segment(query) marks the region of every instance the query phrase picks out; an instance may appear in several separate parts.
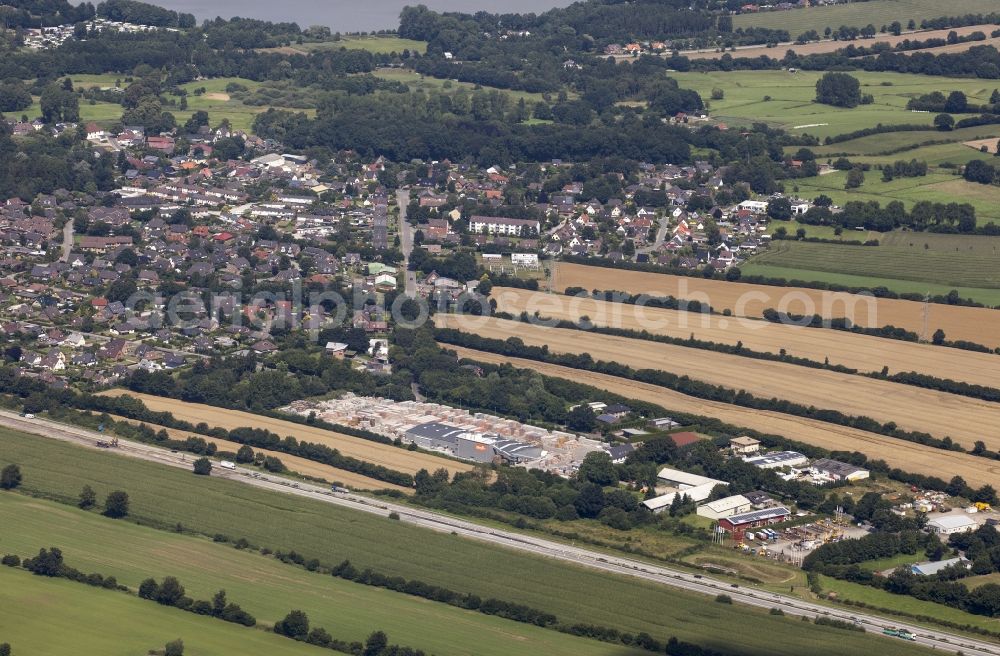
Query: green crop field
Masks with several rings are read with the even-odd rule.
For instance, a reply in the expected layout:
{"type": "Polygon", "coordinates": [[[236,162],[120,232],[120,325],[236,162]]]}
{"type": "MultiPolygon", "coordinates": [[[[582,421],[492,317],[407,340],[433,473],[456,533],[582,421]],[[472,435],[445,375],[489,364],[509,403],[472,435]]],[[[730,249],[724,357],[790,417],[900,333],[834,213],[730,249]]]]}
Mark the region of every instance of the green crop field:
{"type": "MultiPolygon", "coordinates": [[[[814,103],[816,83],[823,73],[806,71],[791,72],[785,71],[723,71],[717,72],[670,73],[682,87],[694,89],[707,100],[713,88],[724,91],[724,99],[710,101],[710,114],[716,119],[732,125],[747,125],[760,121],[784,129],[794,135],[809,134],[820,138],[847,133],[879,124],[923,124],[932,125],[934,114],[913,112],[905,108],[910,98],[938,90],[962,90],[972,103],[986,103],[997,84],[985,80],[895,73],[850,72],[862,83],[862,93],[874,95],[874,103],[849,109],[814,103]]],[[[976,132],[990,134],[997,126],[986,126],[976,132]]]]}
{"type": "Polygon", "coordinates": [[[119,582],[135,590],[146,577],[177,576],[193,599],[209,599],[218,589],[226,589],[228,597],[263,622],[274,623],[294,607],[305,611],[316,625],[326,627],[341,639],[362,641],[375,629],[385,630],[393,641],[440,655],[471,653],[501,656],[510,653],[512,641],[536,653],[605,656],[623,654],[621,647],[606,644],[414,597],[306,571],[253,552],[239,551],[203,538],[174,534],[111,519],[55,503],[12,494],[0,495],[0,524],[19,528],[0,536],[0,553],[35,554],[40,546],[59,545],[68,564],[81,570],[115,576],[119,582]]]}
{"type": "MultiPolygon", "coordinates": [[[[776,241],[764,252],[754,257],[742,270],[748,274],[777,275],[779,269],[785,277],[807,280],[812,279],[839,283],[838,276],[848,276],[862,286],[882,285],[896,291],[944,293],[957,288],[962,294],[991,305],[1000,304],[1000,254],[986,254],[967,250],[955,251],[924,249],[920,233],[905,233],[909,241],[898,245],[873,247],[788,241],[776,241]]],[[[995,245],[998,240],[984,237],[995,245]]]]}
{"type": "Polygon", "coordinates": [[[897,20],[905,26],[911,18],[919,25],[922,20],[946,16],[955,16],[971,13],[988,13],[997,9],[994,0],[949,0],[946,4],[936,0],[872,0],[867,2],[858,2],[826,7],[817,7],[751,14],[742,14],[734,17],[734,27],[760,27],[788,30],[793,39],[810,28],[822,33],[827,26],[834,30],[842,25],[861,27],[872,24],[877,28],[897,20]]]}
{"type": "MultiPolygon", "coordinates": [[[[670,635],[720,649],[732,647],[731,636],[738,635],[741,652],[747,656],[862,653],[876,646],[870,637],[774,616],[745,607],[719,604],[706,597],[477,543],[310,500],[268,492],[221,479],[197,477],[183,471],[85,449],[4,429],[0,431],[0,467],[15,460],[23,467],[25,492],[73,501],[84,483],[92,485],[100,498],[113,489],[125,489],[132,497],[132,518],[170,528],[180,522],[187,529],[210,535],[221,533],[274,549],[293,550],[331,565],[347,557],[359,568],[370,566],[385,573],[526,604],[552,612],[565,623],[585,622],[612,626],[630,632],[646,631],[662,639],[670,635]]],[[[878,643],[884,656],[915,654],[911,646],[887,641],[878,643]]]]}
{"type": "Polygon", "coordinates": [[[913,247],[895,246],[880,246],[876,247],[845,245],[840,246],[805,242],[783,241],[774,242],[767,251],[754,258],[755,263],[802,269],[846,273],[921,282],[936,282],[947,285],[1000,289],[1000,255],[964,251],[954,252],[924,249],[918,233],[909,233],[913,247]]]}
{"type": "Polygon", "coordinates": [[[266,654],[270,656],[320,656],[330,651],[297,642],[260,629],[244,627],[170,608],[120,592],[104,590],[73,582],[36,576],[22,570],[0,567],[0,642],[10,643],[14,655],[74,656],[78,655],[135,656],[163,649],[167,642],[180,638],[184,640],[186,656],[241,656],[247,654],[266,654]]]}
{"type": "MultiPolygon", "coordinates": [[[[961,144],[961,142],[1000,136],[1000,125],[983,125],[963,128],[946,132],[935,130],[902,131],[871,135],[845,141],[810,148],[819,159],[840,156],[888,156],[896,159],[912,157],[911,151],[931,147],[922,145],[931,142],[938,142],[932,145],[961,144]]],[[[965,151],[970,155],[977,153],[975,149],[965,146],[965,151]]],[[[799,147],[790,147],[789,152],[795,152],[799,147]]]]}

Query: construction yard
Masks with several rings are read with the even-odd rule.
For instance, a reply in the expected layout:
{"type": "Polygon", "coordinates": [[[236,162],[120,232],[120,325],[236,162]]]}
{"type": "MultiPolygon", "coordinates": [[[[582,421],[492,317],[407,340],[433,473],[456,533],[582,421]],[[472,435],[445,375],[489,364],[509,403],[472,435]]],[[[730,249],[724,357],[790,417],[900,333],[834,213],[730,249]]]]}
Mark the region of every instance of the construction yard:
{"type": "Polygon", "coordinates": [[[764,433],[780,435],[831,450],[858,451],[907,471],[932,476],[940,476],[944,473],[961,476],[972,485],[988,484],[1000,487],[1000,463],[971,455],[939,449],[878,434],[816,420],[788,415],[773,411],[757,410],[720,402],[710,401],[690,396],[655,385],[613,376],[520,358],[510,357],[472,349],[443,345],[447,349],[455,351],[459,357],[490,364],[508,363],[519,368],[534,370],[544,375],[561,378],[605,390],[626,397],[659,405],[670,411],[715,418],[730,425],[748,428],[764,433]]]}
{"type": "Polygon", "coordinates": [[[212,427],[218,427],[230,430],[242,427],[250,427],[269,430],[282,436],[292,435],[299,440],[317,443],[339,450],[341,454],[399,471],[414,474],[421,469],[434,470],[444,468],[452,474],[471,470],[472,466],[430,454],[412,451],[294,422],[257,415],[245,412],[123,390],[111,390],[105,393],[111,395],[127,394],[141,400],[150,409],[157,412],[169,412],[177,419],[187,421],[196,425],[203,422],[212,427]]]}
{"type": "Polygon", "coordinates": [[[879,371],[885,366],[892,373],[913,371],[928,375],[987,386],[995,385],[1000,378],[1000,358],[994,355],[876,337],[848,332],[780,324],[754,319],[725,317],[721,315],[662,309],[517,289],[497,287],[492,290],[491,298],[497,300],[497,310],[516,315],[526,312],[531,316],[537,310],[542,318],[579,322],[585,316],[593,326],[642,331],[682,339],[692,336],[699,340],[734,345],[740,342],[749,350],[807,358],[819,362],[828,358],[831,365],[840,365],[856,369],[861,372],[879,371]]]}
{"type": "Polygon", "coordinates": [[[566,263],[560,263],[553,267],[552,289],[562,291],[569,287],[581,287],[587,290],[615,290],[657,296],[669,296],[708,303],[718,312],[729,310],[736,316],[760,318],[764,310],[770,308],[791,314],[820,315],[826,318],[848,317],[856,326],[871,327],[896,326],[930,338],[930,333],[942,329],[949,340],[966,340],[995,348],[1000,346],[1000,311],[981,308],[924,303],[802,288],[736,283],[692,277],[605,268],[566,263]]]}
{"type": "Polygon", "coordinates": [[[601,442],[562,431],[552,431],[509,419],[428,402],[408,401],[397,402],[390,399],[346,394],[340,398],[317,401],[296,401],[281,411],[307,416],[315,411],[317,417],[331,423],[361,428],[390,438],[410,442],[408,432],[416,426],[430,422],[440,422],[474,433],[484,433],[540,446],[543,454],[540,459],[530,461],[526,466],[569,475],[574,473],[588,452],[601,449],[601,442]]]}
{"type": "Polygon", "coordinates": [[[938,438],[950,437],[970,450],[976,440],[983,440],[990,449],[1000,448],[1000,436],[984,433],[983,426],[1000,426],[1000,405],[972,398],[881,380],[780,362],[759,360],[717,352],[569,329],[557,329],[498,319],[437,314],[435,318],[436,325],[475,333],[482,337],[503,340],[516,337],[531,347],[547,345],[551,353],[589,354],[596,360],[619,363],[637,369],[657,369],[730,389],[743,390],[765,399],[775,398],[827,410],[836,410],[851,416],[865,416],[883,422],[895,422],[900,429],[926,432],[938,438]]]}

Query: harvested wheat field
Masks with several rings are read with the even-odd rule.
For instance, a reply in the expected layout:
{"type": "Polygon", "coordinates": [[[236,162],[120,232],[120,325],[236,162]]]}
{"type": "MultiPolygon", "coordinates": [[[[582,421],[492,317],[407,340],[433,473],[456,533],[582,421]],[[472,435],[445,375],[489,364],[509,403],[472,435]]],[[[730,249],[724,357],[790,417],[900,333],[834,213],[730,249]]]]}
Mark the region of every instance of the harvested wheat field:
{"type": "MultiPolygon", "coordinates": [[[[378,480],[303,458],[271,450],[253,447],[254,452],[278,458],[291,471],[302,475],[321,479],[331,483],[339,483],[354,489],[365,490],[394,489],[412,495],[413,489],[400,486],[378,480]]],[[[238,443],[192,432],[169,428],[114,415],[109,415],[113,420],[137,424],[143,423],[157,430],[164,429],[171,439],[182,440],[192,436],[204,438],[207,442],[215,443],[219,451],[227,451],[235,453],[242,446],[238,443]]]]}
{"type": "Polygon", "coordinates": [[[808,443],[825,449],[862,452],[871,458],[885,460],[889,465],[910,472],[948,479],[955,475],[961,476],[972,485],[1000,485],[1000,463],[971,455],[942,450],[864,431],[769,411],[754,410],[728,404],[703,400],[649,384],[603,374],[442,344],[443,348],[455,351],[460,357],[492,364],[508,363],[516,367],[534,370],[544,375],[561,378],[605,390],[629,398],[660,405],[668,410],[715,418],[729,424],[808,443]]]}
{"type": "Polygon", "coordinates": [[[732,389],[744,389],[760,398],[774,398],[857,416],[865,416],[884,422],[894,422],[904,430],[923,431],[940,438],[948,436],[970,449],[976,440],[983,440],[990,449],[1000,449],[1000,436],[982,428],[1000,425],[1000,404],[891,382],[779,362],[760,360],[710,351],[568,329],[559,329],[491,318],[437,314],[434,319],[438,326],[455,328],[492,339],[520,338],[528,346],[547,346],[552,353],[588,353],[596,360],[615,362],[638,369],[657,369],[732,389]]]}
{"type": "Polygon", "coordinates": [[[987,386],[1000,386],[1000,357],[995,355],[882,338],[840,331],[778,324],[756,319],[725,317],[719,315],[660,309],[510,288],[496,287],[490,296],[497,301],[497,310],[517,315],[524,311],[533,316],[537,309],[540,317],[578,322],[584,315],[596,326],[636,330],[685,339],[693,334],[696,339],[733,345],[740,341],[747,349],[778,354],[783,349],[790,355],[822,362],[828,357],[831,364],[847,366],[862,372],[881,371],[886,365],[891,373],[916,371],[923,374],[987,386]]]}
{"type": "Polygon", "coordinates": [[[290,435],[297,439],[325,445],[339,450],[341,454],[396,470],[413,474],[423,468],[432,471],[439,468],[445,468],[452,474],[471,470],[473,466],[425,453],[415,452],[315,427],[245,412],[123,390],[108,390],[107,395],[130,395],[144,402],[149,409],[159,412],[169,412],[177,419],[197,424],[202,422],[229,430],[242,427],[251,427],[269,430],[284,437],[290,435]]]}
{"type": "MultiPolygon", "coordinates": [[[[893,299],[878,299],[868,296],[793,287],[783,287],[727,282],[718,280],[614,269],[566,263],[553,264],[553,289],[562,292],[568,287],[581,287],[587,290],[616,290],[636,294],[667,296],[709,303],[716,311],[731,310],[733,315],[760,318],[764,309],[772,308],[791,314],[821,315],[826,318],[847,317],[857,325],[869,327],[896,326],[921,334],[924,330],[924,303],[893,299]]],[[[1000,311],[988,309],[927,303],[928,319],[927,340],[936,329],[943,329],[948,340],[965,340],[1000,348],[1000,311]]]]}

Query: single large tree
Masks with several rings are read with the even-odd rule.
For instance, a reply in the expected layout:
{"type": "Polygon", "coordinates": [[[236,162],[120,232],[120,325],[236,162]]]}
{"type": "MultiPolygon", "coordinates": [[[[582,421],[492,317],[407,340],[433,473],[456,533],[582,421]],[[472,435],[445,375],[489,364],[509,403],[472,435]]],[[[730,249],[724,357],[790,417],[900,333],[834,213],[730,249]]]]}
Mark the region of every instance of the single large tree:
{"type": "Polygon", "coordinates": [[[120,490],[110,492],[106,499],[105,506],[104,515],[111,518],[122,518],[127,516],[129,512],[129,498],[127,493],[120,490]]]}
{"type": "Polygon", "coordinates": [[[816,102],[841,107],[852,108],[861,103],[860,83],[856,78],[845,73],[835,72],[827,72],[816,82],[816,102]]]}
{"type": "Polygon", "coordinates": [[[19,465],[15,464],[11,464],[3,468],[2,472],[0,472],[0,489],[13,489],[21,485],[23,478],[19,465]]]}

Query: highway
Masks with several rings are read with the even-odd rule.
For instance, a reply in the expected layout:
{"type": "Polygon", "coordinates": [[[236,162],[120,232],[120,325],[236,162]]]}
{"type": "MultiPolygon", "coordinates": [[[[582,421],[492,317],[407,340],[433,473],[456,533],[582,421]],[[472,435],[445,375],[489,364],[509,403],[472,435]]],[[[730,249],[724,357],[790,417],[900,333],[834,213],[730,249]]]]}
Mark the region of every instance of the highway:
{"type": "MultiPolygon", "coordinates": [[[[346,492],[335,492],[325,487],[262,474],[250,468],[223,469],[216,464],[211,475],[266,489],[303,497],[381,516],[397,512],[400,521],[436,531],[452,533],[498,546],[527,552],[587,567],[712,596],[726,594],[736,603],[767,609],[778,608],[788,615],[816,618],[822,616],[861,624],[870,634],[880,634],[886,628],[906,629],[915,635],[915,643],[946,653],[959,653],[978,656],[1000,656],[1000,645],[972,638],[867,614],[859,610],[823,606],[794,597],[733,584],[702,575],[569,545],[539,537],[487,526],[430,511],[346,492]]],[[[27,419],[9,411],[0,411],[0,425],[30,433],[93,448],[108,437],[96,432],[39,418],[27,419]]],[[[185,469],[189,469],[195,456],[170,451],[145,444],[122,440],[118,448],[108,450],[127,456],[185,469]]]]}

